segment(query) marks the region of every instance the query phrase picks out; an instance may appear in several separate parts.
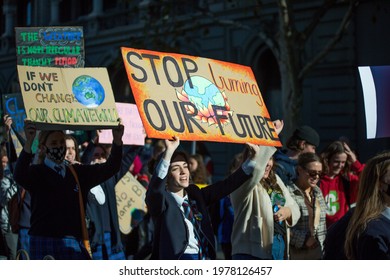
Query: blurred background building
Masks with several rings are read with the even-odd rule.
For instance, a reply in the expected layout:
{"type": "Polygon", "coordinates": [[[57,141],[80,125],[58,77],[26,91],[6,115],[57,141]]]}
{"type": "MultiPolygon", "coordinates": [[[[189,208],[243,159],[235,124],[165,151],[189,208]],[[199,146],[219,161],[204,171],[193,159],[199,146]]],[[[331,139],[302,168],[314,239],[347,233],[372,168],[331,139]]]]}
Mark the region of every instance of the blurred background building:
{"type": "MultiPolygon", "coordinates": [[[[83,26],[84,30],[86,60],[85,67],[107,67],[116,101],[135,103],[123,64],[120,50],[121,46],[180,53],[211,58],[251,66],[255,74],[264,99],[272,119],[294,120],[293,125],[306,124],[316,129],[322,138],[319,151],[330,142],[343,136],[348,138],[362,161],[382,150],[389,148],[388,138],[367,140],[362,89],[357,66],[390,65],[390,39],[386,31],[390,24],[390,1],[386,0],[295,0],[291,1],[277,0],[232,0],[228,1],[212,0],[163,0],[159,1],[147,0],[2,0],[0,7],[0,88],[1,94],[20,92],[17,76],[14,27],[29,26],[83,26]],[[298,93],[290,101],[291,81],[294,77],[298,79],[298,93]],[[295,60],[291,65],[286,60],[295,60]],[[288,1],[292,7],[284,6],[288,1]]],[[[215,165],[214,179],[225,176],[228,161],[242,149],[242,145],[232,144],[206,143],[215,165]]],[[[289,135],[284,132],[281,136],[283,145],[289,135]]]]}

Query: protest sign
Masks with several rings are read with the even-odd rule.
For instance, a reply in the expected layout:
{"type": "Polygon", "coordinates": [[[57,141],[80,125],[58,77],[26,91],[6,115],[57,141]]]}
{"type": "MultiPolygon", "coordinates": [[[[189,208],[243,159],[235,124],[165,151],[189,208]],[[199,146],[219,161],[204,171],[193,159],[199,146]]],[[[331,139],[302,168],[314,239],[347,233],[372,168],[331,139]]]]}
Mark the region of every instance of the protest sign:
{"type": "Polygon", "coordinates": [[[272,122],[251,68],[246,66],[204,58],[185,55],[127,48],[121,47],[122,55],[130,84],[143,123],[148,137],[153,138],[168,139],[175,135],[179,136],[181,140],[191,140],[240,143],[250,142],[256,144],[276,146],[281,146],[279,139],[272,122]]]}
{"type": "Polygon", "coordinates": [[[390,66],[364,66],[358,67],[360,75],[363,91],[365,111],[366,121],[367,139],[390,137],[390,126],[388,123],[390,116],[390,110],[388,109],[390,102],[390,97],[389,93],[390,89],[390,66]]]}
{"type": "Polygon", "coordinates": [[[146,192],[146,190],[129,171],[128,171],[116,185],[115,189],[117,205],[117,209],[119,222],[120,231],[124,234],[129,234],[132,228],[132,223],[133,215],[140,211],[146,212],[146,206],[144,201],[146,192]]]}
{"type": "Polygon", "coordinates": [[[115,102],[110,82],[106,68],[66,68],[38,67],[20,66],[19,64],[18,69],[19,80],[23,98],[27,118],[36,123],[38,129],[98,129],[111,128],[118,125],[118,115],[116,109],[115,102]]]}
{"type": "Polygon", "coordinates": [[[15,27],[17,63],[17,65],[51,67],[84,67],[85,60],[84,41],[84,37],[83,28],[80,26],[70,27],[72,26],[59,26],[55,27],[15,27]]]}
{"type": "Polygon", "coordinates": [[[23,101],[21,93],[11,93],[2,95],[3,99],[3,108],[4,114],[9,115],[12,119],[11,136],[15,149],[18,155],[20,153],[23,147],[25,139],[24,126],[24,121],[26,114],[24,108],[23,101]]]}
{"type": "MultiPolygon", "coordinates": [[[[122,138],[123,144],[128,145],[136,145],[143,146],[144,144],[146,134],[136,105],[128,103],[118,103],[117,101],[116,106],[118,114],[121,119],[124,126],[124,134],[122,138]]],[[[99,136],[99,143],[104,143],[108,144],[112,143],[113,139],[111,130],[102,130],[99,136]]]]}

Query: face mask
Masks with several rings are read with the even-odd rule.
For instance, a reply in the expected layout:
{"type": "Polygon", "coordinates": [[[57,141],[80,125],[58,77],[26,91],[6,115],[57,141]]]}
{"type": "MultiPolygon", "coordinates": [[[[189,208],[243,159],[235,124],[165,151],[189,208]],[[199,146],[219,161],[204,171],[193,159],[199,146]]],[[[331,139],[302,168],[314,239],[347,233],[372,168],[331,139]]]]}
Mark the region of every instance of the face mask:
{"type": "Polygon", "coordinates": [[[50,148],[46,147],[47,149],[46,154],[48,158],[56,162],[61,162],[64,160],[66,152],[66,147],[62,146],[63,147],[55,148],[50,148]]]}

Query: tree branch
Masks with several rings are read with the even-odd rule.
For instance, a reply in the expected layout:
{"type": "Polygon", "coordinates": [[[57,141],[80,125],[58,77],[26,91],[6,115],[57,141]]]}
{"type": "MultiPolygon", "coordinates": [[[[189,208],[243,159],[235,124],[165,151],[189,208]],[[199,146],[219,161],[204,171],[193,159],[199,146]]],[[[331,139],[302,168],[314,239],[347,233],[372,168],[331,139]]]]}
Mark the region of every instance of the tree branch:
{"type": "Polygon", "coordinates": [[[339,26],[338,30],[335,35],[321,51],[311,60],[303,67],[298,76],[299,79],[303,79],[304,76],[322,59],[323,59],[336,44],[342,37],[343,35],[346,31],[352,17],[353,12],[355,8],[359,3],[359,0],[351,0],[349,6],[349,7],[342,21],[339,26]]]}
{"type": "Polygon", "coordinates": [[[305,40],[310,37],[313,32],[318,25],[320,21],[329,10],[337,1],[338,0],[325,0],[320,8],[316,10],[315,14],[313,16],[312,20],[305,29],[305,30],[301,32],[301,37],[304,41],[305,40]]]}

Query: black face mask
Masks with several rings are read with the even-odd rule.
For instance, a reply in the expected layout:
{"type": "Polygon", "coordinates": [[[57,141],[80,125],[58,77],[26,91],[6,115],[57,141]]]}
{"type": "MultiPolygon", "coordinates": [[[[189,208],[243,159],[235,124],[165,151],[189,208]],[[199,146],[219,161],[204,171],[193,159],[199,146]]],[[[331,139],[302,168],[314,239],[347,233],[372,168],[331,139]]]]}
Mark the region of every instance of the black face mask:
{"type": "Polygon", "coordinates": [[[66,151],[66,147],[63,146],[58,148],[49,148],[46,146],[47,151],[46,152],[47,157],[51,160],[55,161],[56,162],[61,162],[65,159],[66,151]]]}

